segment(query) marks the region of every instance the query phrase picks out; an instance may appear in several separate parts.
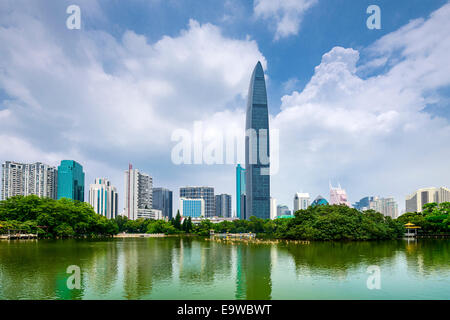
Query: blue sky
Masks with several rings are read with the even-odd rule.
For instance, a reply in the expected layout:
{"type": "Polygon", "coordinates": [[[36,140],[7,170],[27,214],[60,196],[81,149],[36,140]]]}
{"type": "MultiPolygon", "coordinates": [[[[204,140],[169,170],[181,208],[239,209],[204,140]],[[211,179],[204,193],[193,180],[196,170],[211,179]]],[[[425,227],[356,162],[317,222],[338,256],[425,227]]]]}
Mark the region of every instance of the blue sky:
{"type": "Polygon", "coordinates": [[[99,24],[97,20],[87,22],[86,28],[91,29],[102,28],[119,39],[126,30],[132,30],[147,37],[149,42],[155,42],[165,35],[176,37],[192,18],[201,23],[211,23],[221,27],[224,35],[231,38],[244,39],[248,36],[257,41],[258,46],[270,64],[270,74],[271,84],[269,91],[270,106],[275,113],[279,109],[281,96],[287,93],[283,85],[290,79],[296,79],[299,88],[305,85],[314,73],[314,67],[320,63],[322,55],[335,46],[358,48],[364,48],[382,36],[399,28],[411,20],[426,16],[446,3],[446,0],[377,1],[369,0],[356,1],[346,0],[320,1],[309,10],[302,21],[298,35],[289,36],[276,41],[266,20],[254,18],[252,1],[197,0],[177,1],[108,1],[99,1],[102,12],[106,17],[104,22],[99,24]],[[373,4],[379,5],[382,10],[382,30],[369,30],[366,26],[366,8],[373,4]],[[230,15],[229,19],[223,18],[230,15]]]}
{"type": "Polygon", "coordinates": [[[448,1],[440,0],[377,1],[347,0],[222,1],[214,0],[55,1],[41,0],[31,2],[5,0],[0,3],[0,42],[5,45],[0,48],[0,161],[43,161],[56,166],[61,159],[75,159],[84,165],[88,184],[100,176],[108,177],[117,187],[123,198],[123,172],[129,163],[153,176],[157,186],[167,186],[176,192],[181,185],[212,185],[221,193],[235,194],[233,165],[175,165],[170,156],[175,144],[170,137],[178,128],[192,132],[194,121],[201,121],[211,133],[242,129],[247,89],[251,71],[257,60],[262,60],[266,72],[271,126],[280,132],[280,170],[272,179],[272,195],[291,208],[294,192],[310,192],[313,198],[320,194],[328,198],[328,182],[339,183],[347,190],[351,203],[367,195],[394,196],[403,208],[405,196],[420,187],[450,185],[450,171],[448,166],[450,127],[449,31],[450,11],[448,1]],[[82,30],[69,30],[65,27],[66,9],[71,4],[80,5],[82,17],[82,30]],[[381,30],[368,30],[366,8],[373,3],[381,8],[381,30]]]}

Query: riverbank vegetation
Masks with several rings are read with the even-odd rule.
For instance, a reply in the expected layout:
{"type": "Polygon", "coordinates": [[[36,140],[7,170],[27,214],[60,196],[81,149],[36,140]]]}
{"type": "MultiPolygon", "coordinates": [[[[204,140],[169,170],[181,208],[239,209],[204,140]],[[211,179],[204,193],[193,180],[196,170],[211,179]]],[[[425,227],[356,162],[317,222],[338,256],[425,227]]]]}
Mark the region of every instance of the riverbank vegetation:
{"type": "Polygon", "coordinates": [[[403,224],[372,210],[366,211],[362,213],[346,206],[327,206],[310,207],[306,210],[297,211],[292,219],[284,219],[266,220],[254,217],[247,220],[224,221],[219,223],[213,223],[206,219],[197,224],[193,224],[190,218],[184,219],[182,224],[179,213],[170,222],[139,219],[133,221],[123,217],[116,218],[120,232],[135,233],[142,233],[191,234],[203,236],[209,236],[212,229],[216,233],[245,233],[252,232],[263,238],[271,238],[295,240],[375,240],[394,239],[402,237],[404,233],[403,224]]]}
{"type": "Polygon", "coordinates": [[[361,212],[343,205],[329,205],[310,207],[305,210],[297,211],[292,218],[281,218],[273,220],[252,217],[248,220],[225,221],[218,223],[213,223],[208,220],[203,220],[198,224],[193,224],[191,218],[182,219],[179,213],[169,221],[145,219],[130,220],[123,216],[119,216],[111,220],[95,213],[92,207],[86,203],[65,199],[55,200],[33,196],[16,196],[0,202],[0,234],[6,233],[10,230],[20,230],[25,233],[36,233],[41,237],[83,237],[110,236],[120,232],[137,233],[187,234],[203,236],[209,236],[211,230],[217,233],[245,233],[252,232],[263,238],[271,238],[295,240],[375,240],[394,239],[403,237],[405,230],[403,225],[409,222],[421,227],[423,233],[448,233],[450,226],[449,219],[450,203],[442,203],[438,205],[433,203],[425,205],[422,213],[405,213],[397,219],[392,219],[372,210],[361,212]]]}
{"type": "Polygon", "coordinates": [[[450,233],[450,202],[439,203],[441,204],[432,203],[424,204],[422,212],[405,213],[396,219],[403,224],[405,224],[409,222],[421,227],[420,232],[426,234],[435,234],[450,233]]]}
{"type": "Polygon", "coordinates": [[[28,196],[17,196],[9,198],[0,202],[0,234],[5,234],[9,231],[14,232],[30,233],[37,234],[41,237],[55,238],[58,237],[87,237],[110,236],[118,233],[118,227],[115,222],[95,213],[93,209],[88,203],[64,199],[56,200],[48,198],[40,198],[34,195],[28,196]]]}
{"type": "Polygon", "coordinates": [[[204,221],[194,229],[198,234],[205,235],[209,227],[217,232],[228,232],[232,233],[247,232],[252,232],[264,237],[269,237],[281,239],[302,240],[375,240],[394,239],[402,237],[404,232],[404,227],[401,223],[372,210],[369,210],[362,213],[357,210],[343,205],[339,206],[334,205],[332,206],[322,206],[310,207],[305,210],[300,210],[295,213],[293,218],[284,219],[266,220],[251,217],[249,221],[242,220],[238,220],[231,222],[224,222],[216,224],[208,224],[208,221],[204,221]]]}

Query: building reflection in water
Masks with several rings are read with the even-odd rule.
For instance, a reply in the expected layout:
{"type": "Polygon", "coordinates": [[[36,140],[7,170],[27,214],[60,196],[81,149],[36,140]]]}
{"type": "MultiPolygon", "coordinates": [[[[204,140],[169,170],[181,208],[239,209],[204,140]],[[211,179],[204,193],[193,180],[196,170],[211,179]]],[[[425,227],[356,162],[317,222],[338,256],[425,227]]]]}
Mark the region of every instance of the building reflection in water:
{"type": "Polygon", "coordinates": [[[250,245],[239,244],[237,249],[236,266],[236,290],[235,295],[236,299],[253,299],[264,300],[271,299],[272,288],[271,277],[271,251],[269,246],[248,244],[250,245]]]}
{"type": "Polygon", "coordinates": [[[232,259],[232,247],[212,242],[198,241],[188,237],[180,239],[179,260],[179,278],[182,283],[191,284],[212,284],[214,280],[220,277],[226,277],[231,273],[232,259]]]}
{"type": "Polygon", "coordinates": [[[123,278],[124,298],[129,299],[141,299],[151,294],[153,286],[159,281],[167,280],[171,278],[173,273],[172,267],[173,265],[172,261],[173,241],[163,241],[167,239],[150,238],[145,241],[135,241],[124,238],[121,251],[121,265],[123,265],[123,278]]]}

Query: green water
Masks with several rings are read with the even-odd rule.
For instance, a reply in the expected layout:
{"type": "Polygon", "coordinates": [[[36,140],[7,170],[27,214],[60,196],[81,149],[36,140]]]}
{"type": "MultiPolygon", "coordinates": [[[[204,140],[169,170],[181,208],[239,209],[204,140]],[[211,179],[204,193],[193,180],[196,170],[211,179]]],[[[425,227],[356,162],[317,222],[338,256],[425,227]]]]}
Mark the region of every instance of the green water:
{"type": "Polygon", "coordinates": [[[139,238],[96,241],[78,240],[0,241],[0,299],[450,299],[450,240],[437,240],[336,243],[319,242],[310,244],[238,245],[223,244],[192,238],[139,238]],[[66,282],[69,275],[65,272],[69,265],[78,265],[81,271],[81,289],[68,290],[66,282]],[[380,289],[368,290],[366,283],[368,278],[367,267],[373,265],[380,266],[380,289]]]}

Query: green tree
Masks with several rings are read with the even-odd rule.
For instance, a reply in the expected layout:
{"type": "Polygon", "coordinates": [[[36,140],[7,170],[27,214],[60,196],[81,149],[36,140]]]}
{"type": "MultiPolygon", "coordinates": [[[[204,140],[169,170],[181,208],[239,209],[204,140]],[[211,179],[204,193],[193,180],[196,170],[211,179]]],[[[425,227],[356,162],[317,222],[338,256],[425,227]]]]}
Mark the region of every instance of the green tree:
{"type": "Polygon", "coordinates": [[[174,220],[173,221],[173,225],[177,230],[181,230],[181,216],[179,212],[179,211],[178,209],[177,214],[174,220]]]}

